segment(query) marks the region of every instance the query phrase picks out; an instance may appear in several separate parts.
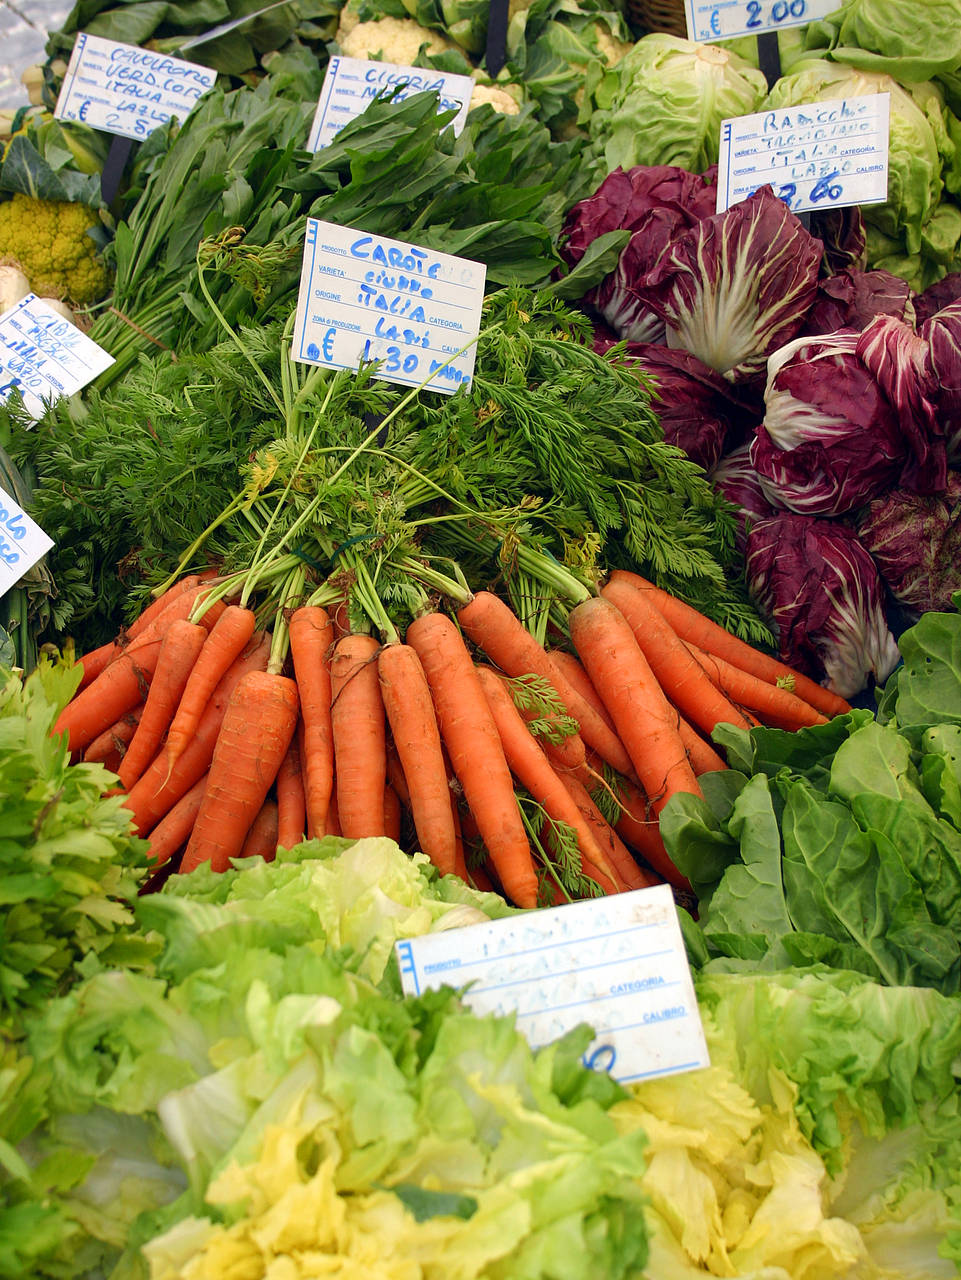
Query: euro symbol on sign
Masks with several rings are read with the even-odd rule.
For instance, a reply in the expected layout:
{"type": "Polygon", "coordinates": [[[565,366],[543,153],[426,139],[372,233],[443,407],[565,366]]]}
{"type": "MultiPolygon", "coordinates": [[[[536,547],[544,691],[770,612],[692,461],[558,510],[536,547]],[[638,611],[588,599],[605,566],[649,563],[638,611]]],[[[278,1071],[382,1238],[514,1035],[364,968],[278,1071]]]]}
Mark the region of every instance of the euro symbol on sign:
{"type": "Polygon", "coordinates": [[[80,121],[85,121],[87,116],[87,112],[90,104],[89,100],[85,100],[80,109],[78,115],[80,121]]]}
{"type": "Polygon", "coordinates": [[[323,340],[323,351],[324,359],[328,361],[332,359],[333,351],[333,343],[336,333],[336,328],[329,328],[326,333],[323,340]]]}
{"type": "Polygon", "coordinates": [[[711,12],[710,26],[712,35],[720,35],[720,28],[719,11],[716,9],[711,12]]]}

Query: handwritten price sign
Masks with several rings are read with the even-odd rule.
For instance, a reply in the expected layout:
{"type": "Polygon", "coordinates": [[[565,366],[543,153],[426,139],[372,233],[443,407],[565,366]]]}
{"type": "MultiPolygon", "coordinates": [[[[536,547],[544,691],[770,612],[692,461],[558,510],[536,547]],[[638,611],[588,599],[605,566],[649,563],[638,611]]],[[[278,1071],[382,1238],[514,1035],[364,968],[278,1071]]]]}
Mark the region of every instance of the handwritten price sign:
{"type": "Polygon", "coordinates": [[[686,0],[686,16],[689,38],[703,43],[747,35],[758,35],[783,28],[804,25],[828,15],[838,8],[838,0],[686,0]]]}
{"type": "Polygon", "coordinates": [[[53,545],[52,540],[22,509],[13,498],[0,487],[0,597],[12,588],[43,556],[53,545]]]}
{"type": "Polygon", "coordinates": [[[796,213],[828,207],[881,203],[887,200],[890,97],[888,93],[817,102],[722,121],[719,160],[717,211],[721,212],[752,194],[765,184],[796,213]]]}

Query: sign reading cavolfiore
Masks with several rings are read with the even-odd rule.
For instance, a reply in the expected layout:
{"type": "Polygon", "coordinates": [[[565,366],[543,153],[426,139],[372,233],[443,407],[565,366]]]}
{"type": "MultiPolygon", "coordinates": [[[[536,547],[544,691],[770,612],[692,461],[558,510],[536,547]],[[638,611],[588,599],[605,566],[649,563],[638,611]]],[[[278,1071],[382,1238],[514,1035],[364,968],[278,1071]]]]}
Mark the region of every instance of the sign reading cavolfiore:
{"type": "Polygon", "coordinates": [[[58,119],[84,122],[94,128],[136,140],[143,139],[173,116],[183,121],[203,94],[213,86],[217,75],[213,69],[150,50],[82,33],[77,37],[54,113],[58,119]]]}
{"type": "Polygon", "coordinates": [[[308,140],[308,149],[315,152],[328,145],[340,129],[351,120],[361,115],[378,95],[391,94],[391,100],[398,103],[418,92],[434,91],[439,95],[438,111],[458,110],[451,124],[456,135],[460,133],[465,124],[474,83],[470,76],[335,55],[330,60],[308,140]]]}
{"type": "Polygon", "coordinates": [[[34,566],[53,545],[52,539],[23,511],[17,501],[0,488],[0,598],[13,587],[28,570],[34,566]]]}
{"type": "Polygon", "coordinates": [[[544,1046],[585,1022],[597,1033],[583,1060],[588,1067],[606,1071],[623,1083],[707,1067],[709,1059],[672,891],[665,885],[575,903],[402,941],[394,944],[404,991],[411,996],[439,986],[469,986],[463,1000],[477,1015],[515,1013],[517,1024],[534,1048],[544,1046]]]}
{"type": "Polygon", "coordinates": [[[334,368],[356,369],[362,361],[382,361],[377,376],[389,381],[449,393],[471,383],[486,275],[485,265],[400,241],[308,218],[293,345],[294,358],[302,362],[334,368]]]}
{"type": "Polygon", "coordinates": [[[7,400],[14,390],[18,391],[30,416],[37,420],[43,414],[46,404],[78,391],[114,363],[114,358],[46,303],[31,293],[0,317],[0,400],[7,400]]]}
{"type": "Polygon", "coordinates": [[[742,36],[758,35],[788,27],[805,25],[838,10],[838,0],[686,0],[686,19],[689,38],[702,43],[742,36]]]}
{"type": "Polygon", "coordinates": [[[720,213],[767,183],[794,213],[831,207],[883,203],[887,198],[888,178],[890,93],[882,93],[841,100],[830,100],[753,114],[723,121],[720,138],[717,209],[720,213]]]}

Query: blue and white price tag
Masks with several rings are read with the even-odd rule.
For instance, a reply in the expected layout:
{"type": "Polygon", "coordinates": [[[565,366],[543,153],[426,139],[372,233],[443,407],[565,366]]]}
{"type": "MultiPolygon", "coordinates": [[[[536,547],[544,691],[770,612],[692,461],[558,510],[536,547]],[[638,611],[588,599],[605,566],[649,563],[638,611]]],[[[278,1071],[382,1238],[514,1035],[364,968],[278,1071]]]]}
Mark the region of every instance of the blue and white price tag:
{"type": "Polygon", "coordinates": [[[890,93],[885,93],[838,100],[829,100],[754,114],[723,121],[720,138],[717,209],[720,213],[766,184],[796,213],[830,207],[883,203],[887,198],[888,178],[890,93]]]}
{"type": "Polygon", "coordinates": [[[464,1001],[476,1014],[516,1015],[517,1024],[534,1048],[549,1044],[579,1024],[590,1023],[596,1034],[583,1060],[590,1068],[607,1071],[622,1084],[709,1066],[709,1058],[672,893],[667,885],[572,904],[397,942],[395,948],[405,994],[416,995],[429,988],[470,985],[464,1001]]]}
{"type": "Polygon", "coordinates": [[[83,122],[94,128],[140,141],[173,116],[183,121],[203,94],[213,87],[216,77],[213,69],[149,50],[80,32],[76,40],[54,113],[57,119],[83,122]]]}
{"type": "Polygon", "coordinates": [[[28,295],[0,317],[0,401],[7,400],[14,390],[18,391],[30,416],[38,420],[48,403],[77,392],[115,362],[114,358],[71,323],[33,294],[28,295]]]}
{"type": "Polygon", "coordinates": [[[339,130],[351,120],[362,114],[377,96],[396,93],[392,100],[398,103],[418,92],[434,91],[439,95],[438,111],[457,110],[451,126],[456,134],[460,133],[466,121],[474,81],[470,76],[335,55],[330,60],[309,136],[308,149],[315,152],[328,145],[339,130]]]}
{"type": "Polygon", "coordinates": [[[743,36],[758,35],[788,27],[805,25],[838,10],[838,0],[686,0],[686,16],[689,38],[699,42],[708,42],[743,36]]]}
{"type": "Polygon", "coordinates": [[[292,351],[298,361],[327,367],[356,369],[362,361],[382,361],[377,377],[412,387],[425,383],[429,389],[449,394],[472,381],[486,274],[483,264],[323,221],[308,219],[292,351]]]}
{"type": "Polygon", "coordinates": [[[0,487],[0,598],[13,587],[43,556],[53,545],[53,541],[22,509],[15,500],[0,487]]]}

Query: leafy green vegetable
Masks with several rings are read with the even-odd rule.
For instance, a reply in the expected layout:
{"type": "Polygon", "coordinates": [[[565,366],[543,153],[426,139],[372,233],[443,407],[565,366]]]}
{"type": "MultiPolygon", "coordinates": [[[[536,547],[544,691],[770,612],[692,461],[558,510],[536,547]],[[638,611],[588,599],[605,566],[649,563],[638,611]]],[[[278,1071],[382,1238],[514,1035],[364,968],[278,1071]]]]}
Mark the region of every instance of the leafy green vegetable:
{"type": "Polygon", "coordinates": [[[42,1008],[51,997],[77,979],[80,965],[135,964],[149,956],[149,948],[126,927],[133,921],[130,907],[146,867],[145,843],[131,836],[131,820],[119,797],[101,798],[111,776],[101,765],[70,765],[65,736],[50,737],[56,718],[76,688],[80,670],[44,661],[25,681],[7,671],[0,671],[0,848],[0,904],[0,1031],[20,1034],[25,1010],[42,1008]]]}
{"type": "Polygon", "coordinates": [[[826,18],[809,24],[805,33],[805,44],[809,50],[827,50],[831,59],[867,71],[883,72],[902,82],[920,82],[944,72],[954,72],[961,64],[961,3],[957,0],[932,0],[906,5],[894,0],[843,0],[837,11],[826,18]]]}

